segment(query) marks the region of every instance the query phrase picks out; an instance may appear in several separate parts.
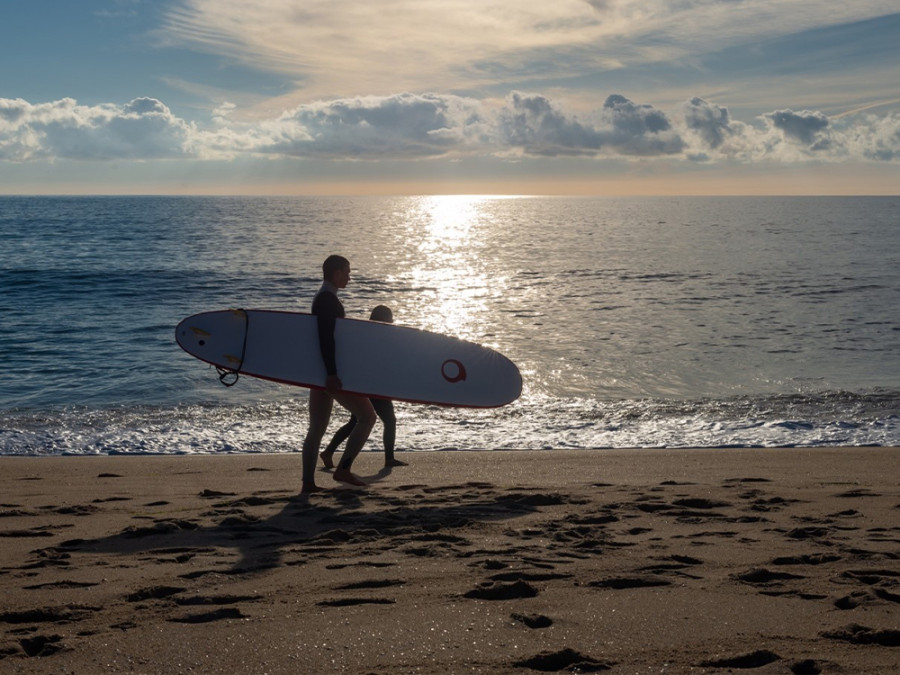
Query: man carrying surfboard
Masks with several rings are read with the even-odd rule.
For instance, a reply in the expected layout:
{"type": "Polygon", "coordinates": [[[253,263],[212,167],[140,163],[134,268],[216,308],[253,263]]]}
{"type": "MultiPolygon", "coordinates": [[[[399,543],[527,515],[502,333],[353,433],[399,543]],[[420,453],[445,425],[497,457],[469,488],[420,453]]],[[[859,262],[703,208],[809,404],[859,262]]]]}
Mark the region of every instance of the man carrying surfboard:
{"type": "Polygon", "coordinates": [[[339,290],[346,287],[350,280],[350,262],[342,256],[331,255],[323,263],[323,284],[313,301],[312,313],[317,319],[320,352],[326,369],[327,376],[325,389],[311,389],[309,399],[309,425],[302,449],[302,495],[325,489],[316,485],[314,476],[319,455],[319,449],[330,419],[334,400],[348,410],[357,421],[349,437],[340,463],[333,475],[334,480],[358,486],[365,486],[365,482],[351,472],[352,464],[364,445],[376,422],[376,413],[369,398],[345,393],[337,370],[334,331],[337,319],[345,316],[344,308],[337,295],[339,290]]]}

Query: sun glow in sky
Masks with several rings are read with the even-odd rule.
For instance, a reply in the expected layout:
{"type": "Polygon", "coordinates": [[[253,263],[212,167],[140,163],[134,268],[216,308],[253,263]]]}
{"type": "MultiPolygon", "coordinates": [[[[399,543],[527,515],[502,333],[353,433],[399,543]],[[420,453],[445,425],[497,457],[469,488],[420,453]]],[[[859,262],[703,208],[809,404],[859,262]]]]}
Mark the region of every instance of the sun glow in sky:
{"type": "Polygon", "coordinates": [[[34,0],[4,4],[0,21],[0,193],[321,194],[330,193],[735,194],[898,194],[900,188],[900,8],[894,0],[839,3],[829,0],[475,0],[81,0],[34,0]]]}

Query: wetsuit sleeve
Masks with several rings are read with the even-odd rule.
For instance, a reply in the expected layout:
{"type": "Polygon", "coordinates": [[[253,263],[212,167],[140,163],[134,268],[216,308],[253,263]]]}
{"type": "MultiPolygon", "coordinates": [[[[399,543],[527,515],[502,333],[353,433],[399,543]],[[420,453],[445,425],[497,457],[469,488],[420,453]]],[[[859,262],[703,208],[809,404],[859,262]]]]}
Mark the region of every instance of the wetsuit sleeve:
{"type": "Polygon", "coordinates": [[[334,333],[336,319],[344,315],[343,308],[336,296],[331,293],[323,292],[318,295],[313,304],[312,313],[317,316],[318,332],[320,350],[328,375],[337,375],[336,356],[334,333]]]}

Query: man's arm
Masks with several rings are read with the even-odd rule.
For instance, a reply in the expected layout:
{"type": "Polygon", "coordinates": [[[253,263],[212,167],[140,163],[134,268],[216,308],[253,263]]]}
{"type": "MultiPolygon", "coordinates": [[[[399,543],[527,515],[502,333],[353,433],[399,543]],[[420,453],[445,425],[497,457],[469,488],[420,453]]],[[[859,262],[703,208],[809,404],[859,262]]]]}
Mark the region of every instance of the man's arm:
{"type": "Polygon", "coordinates": [[[317,323],[320,351],[328,377],[337,376],[336,351],[334,336],[336,321],[343,313],[339,300],[332,293],[322,292],[316,298],[313,305],[313,313],[317,318],[317,323]]]}

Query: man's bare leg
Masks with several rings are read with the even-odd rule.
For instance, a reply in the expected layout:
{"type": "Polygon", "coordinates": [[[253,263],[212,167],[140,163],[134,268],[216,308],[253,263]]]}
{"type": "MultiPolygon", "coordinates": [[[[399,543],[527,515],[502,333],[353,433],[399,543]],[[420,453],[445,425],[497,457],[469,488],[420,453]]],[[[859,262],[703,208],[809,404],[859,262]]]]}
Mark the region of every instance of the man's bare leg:
{"type": "Polygon", "coordinates": [[[324,391],[312,389],[309,395],[309,425],[302,449],[302,484],[301,495],[325,490],[315,485],[315,473],[319,449],[330,419],[333,402],[331,395],[324,391]]]}
{"type": "Polygon", "coordinates": [[[349,437],[340,464],[333,474],[334,480],[344,482],[352,485],[363,486],[367,484],[351,472],[351,465],[363,447],[376,422],[377,416],[369,398],[339,393],[334,396],[335,400],[357,418],[357,422],[349,437]]]}

